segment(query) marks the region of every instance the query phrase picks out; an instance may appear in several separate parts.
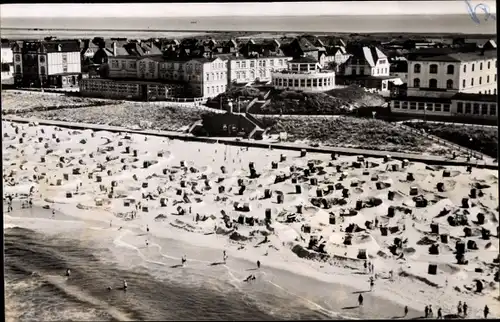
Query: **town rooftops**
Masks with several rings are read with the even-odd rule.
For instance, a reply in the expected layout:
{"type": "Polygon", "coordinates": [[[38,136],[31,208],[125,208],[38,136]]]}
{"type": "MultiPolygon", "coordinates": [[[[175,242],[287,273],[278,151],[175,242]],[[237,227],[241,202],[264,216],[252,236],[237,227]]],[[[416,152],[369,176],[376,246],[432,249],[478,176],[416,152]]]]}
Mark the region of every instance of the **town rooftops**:
{"type": "Polygon", "coordinates": [[[452,53],[443,55],[427,57],[417,57],[410,60],[414,61],[419,61],[442,62],[456,62],[475,61],[479,60],[492,59],[497,57],[497,52],[494,50],[486,50],[482,55],[481,52],[457,53],[452,53]]]}
{"type": "Polygon", "coordinates": [[[457,93],[451,98],[454,100],[470,101],[487,102],[491,102],[496,103],[497,101],[497,95],[480,94],[474,93],[457,93]]]}
{"type": "Polygon", "coordinates": [[[79,41],[75,40],[59,40],[57,41],[51,41],[45,42],[47,41],[40,42],[47,53],[54,52],[80,52],[80,45],[79,41]]]}

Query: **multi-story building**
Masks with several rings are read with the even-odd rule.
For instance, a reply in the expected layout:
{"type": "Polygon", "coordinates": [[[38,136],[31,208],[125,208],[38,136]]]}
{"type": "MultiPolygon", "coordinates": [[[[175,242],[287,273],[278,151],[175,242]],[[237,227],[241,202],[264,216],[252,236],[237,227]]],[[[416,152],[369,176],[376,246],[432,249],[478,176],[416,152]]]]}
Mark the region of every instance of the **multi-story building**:
{"type": "Polygon", "coordinates": [[[405,94],[392,96],[390,106],[392,112],[397,113],[412,114],[422,116],[428,115],[449,116],[467,116],[473,118],[489,118],[496,117],[497,81],[497,69],[496,50],[484,50],[475,52],[459,53],[452,53],[431,57],[412,57],[408,62],[408,87],[405,94]]]}
{"type": "Polygon", "coordinates": [[[14,79],[16,85],[29,87],[33,86],[38,87],[77,87],[81,74],[80,46],[78,41],[66,40],[64,41],[25,41],[21,44],[17,43],[13,46],[14,64],[14,79]]]}
{"type": "Polygon", "coordinates": [[[496,51],[488,50],[490,51],[466,53],[455,53],[432,57],[418,57],[408,61],[408,96],[446,97],[450,97],[459,92],[467,93],[492,94],[496,94],[497,82],[496,51]]]}
{"type": "Polygon", "coordinates": [[[228,82],[237,84],[248,83],[257,81],[264,82],[271,81],[272,72],[277,70],[286,69],[288,61],[292,60],[292,57],[278,56],[280,57],[266,57],[252,58],[236,57],[229,59],[227,64],[228,68],[228,82]]]}
{"type": "Polygon", "coordinates": [[[10,42],[2,39],[1,46],[1,84],[13,84],[13,69],[14,71],[13,62],[13,53],[10,42]]]}
{"type": "Polygon", "coordinates": [[[379,48],[372,46],[363,46],[361,47],[352,47],[350,53],[351,55],[344,64],[340,66],[340,74],[337,76],[338,84],[347,85],[355,84],[378,91],[382,95],[390,95],[390,83],[398,82],[398,77],[392,76],[390,74],[390,64],[388,58],[379,48]]]}
{"type": "MultiPolygon", "coordinates": [[[[183,94],[183,97],[202,98],[214,97],[226,91],[228,83],[227,68],[227,62],[224,61],[217,57],[211,58],[189,58],[173,60],[168,60],[161,55],[134,56],[128,55],[126,56],[117,56],[108,58],[108,63],[109,69],[107,77],[111,81],[121,82],[125,81],[128,83],[117,86],[108,87],[107,91],[111,93],[108,95],[121,96],[125,98],[131,95],[135,97],[145,95],[148,91],[142,90],[143,95],[136,91],[135,87],[131,87],[132,82],[136,82],[154,89],[157,83],[163,84],[162,86],[172,85],[170,90],[162,90],[163,94],[178,97],[183,94]],[[114,87],[117,91],[121,87],[122,93],[112,93],[110,92],[114,87]],[[178,90],[179,86],[183,87],[184,91],[178,90]],[[124,91],[125,87],[131,90],[124,91]]],[[[86,81],[87,91],[91,90],[95,91],[100,85],[105,86],[101,80],[95,80],[95,86],[91,85],[92,80],[86,81]]],[[[167,97],[160,95],[152,95],[157,99],[161,99],[167,97]]]]}
{"type": "Polygon", "coordinates": [[[293,59],[287,62],[288,66],[288,70],[277,71],[272,73],[272,84],[277,89],[300,91],[307,92],[319,92],[328,91],[335,88],[335,72],[330,70],[326,71],[321,70],[321,67],[319,61],[309,56],[304,56],[293,59]]]}

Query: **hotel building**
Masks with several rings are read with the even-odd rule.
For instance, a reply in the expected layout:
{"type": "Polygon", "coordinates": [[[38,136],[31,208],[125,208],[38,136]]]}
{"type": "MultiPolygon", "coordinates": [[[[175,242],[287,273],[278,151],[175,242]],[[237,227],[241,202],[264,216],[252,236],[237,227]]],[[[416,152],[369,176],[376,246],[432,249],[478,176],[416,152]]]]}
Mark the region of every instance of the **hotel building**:
{"type": "Polygon", "coordinates": [[[391,97],[391,111],[395,113],[422,115],[457,116],[468,116],[474,118],[496,118],[497,80],[497,68],[496,51],[490,50],[481,52],[454,53],[432,57],[416,57],[408,61],[408,87],[405,94],[391,97]]]}

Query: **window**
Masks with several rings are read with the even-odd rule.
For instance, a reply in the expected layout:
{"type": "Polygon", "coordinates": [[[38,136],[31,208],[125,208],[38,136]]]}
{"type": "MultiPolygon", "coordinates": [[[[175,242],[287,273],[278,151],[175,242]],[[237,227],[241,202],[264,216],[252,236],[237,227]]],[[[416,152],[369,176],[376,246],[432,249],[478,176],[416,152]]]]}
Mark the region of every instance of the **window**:
{"type": "Polygon", "coordinates": [[[462,87],[466,87],[466,80],[463,80],[462,83],[462,87]]]}
{"type": "Polygon", "coordinates": [[[496,115],[496,113],[497,105],[495,104],[491,104],[490,107],[490,115],[494,115],[492,116],[496,115]]]}
{"type": "Polygon", "coordinates": [[[466,69],[467,65],[464,65],[463,68],[463,72],[466,73],[467,71],[467,67],[466,69]]]}
{"type": "Polygon", "coordinates": [[[483,115],[487,115],[488,113],[488,104],[482,104],[481,107],[481,114],[483,115]]]}
{"type": "Polygon", "coordinates": [[[46,70],[45,66],[41,66],[40,69],[40,73],[41,75],[45,75],[46,74],[46,70]]]}
{"type": "Polygon", "coordinates": [[[447,68],[447,74],[454,74],[454,66],[452,65],[448,65],[447,68]]]}
{"type": "Polygon", "coordinates": [[[494,78],[494,82],[498,81],[497,80],[497,75],[495,73],[494,78]]]}
{"type": "Polygon", "coordinates": [[[410,102],[410,109],[412,110],[416,110],[416,102],[410,102]]]}
{"type": "Polygon", "coordinates": [[[438,72],[438,65],[436,64],[431,64],[430,67],[430,73],[433,74],[437,74],[438,72]]]}
{"type": "Polygon", "coordinates": [[[453,80],[449,79],[448,81],[447,79],[446,87],[447,85],[447,89],[453,89],[453,80]]]}
{"type": "Polygon", "coordinates": [[[479,85],[483,84],[482,83],[482,77],[479,77],[479,85]]]}
{"type": "Polygon", "coordinates": [[[18,62],[22,61],[21,60],[21,55],[16,55],[15,57],[15,61],[18,62]]]}
{"type": "Polygon", "coordinates": [[[457,113],[462,114],[464,113],[463,104],[462,102],[458,102],[457,105],[457,113]]]}
{"type": "Polygon", "coordinates": [[[255,66],[255,62],[254,61],[250,61],[250,68],[256,67],[255,66]]]}
{"type": "Polygon", "coordinates": [[[112,68],[116,68],[115,69],[119,68],[119,64],[117,60],[112,60],[112,68]]]}
{"type": "Polygon", "coordinates": [[[425,104],[421,102],[418,102],[417,105],[417,109],[420,110],[424,110],[425,108],[425,104]]]}
{"type": "Polygon", "coordinates": [[[431,103],[426,103],[426,110],[429,111],[433,111],[433,104],[431,103]]]}
{"type": "Polygon", "coordinates": [[[435,107],[434,111],[439,112],[441,111],[441,104],[436,103],[435,106],[435,107]]]}
{"type": "Polygon", "coordinates": [[[413,85],[413,87],[419,88],[420,86],[420,80],[419,78],[415,78],[413,82],[414,87],[413,85]]]}
{"type": "Polygon", "coordinates": [[[446,112],[450,112],[450,104],[444,104],[443,107],[443,111],[446,112]]]}
{"type": "Polygon", "coordinates": [[[481,61],[479,69],[482,70],[483,68],[483,64],[481,61]]]}
{"type": "Polygon", "coordinates": [[[274,66],[274,59],[271,59],[270,62],[270,66],[274,66]]]}
{"type": "Polygon", "coordinates": [[[471,103],[466,103],[465,106],[465,114],[471,114],[471,103]]]}
{"type": "Polygon", "coordinates": [[[474,114],[478,115],[480,111],[480,104],[476,103],[474,103],[473,106],[473,114],[474,114]]]}
{"type": "Polygon", "coordinates": [[[67,73],[68,69],[67,65],[63,66],[63,73],[67,73]]]}
{"type": "Polygon", "coordinates": [[[364,75],[365,70],[364,72],[364,66],[362,67],[360,67],[360,75],[364,75]]]}
{"type": "Polygon", "coordinates": [[[494,89],[493,92],[494,95],[498,94],[497,93],[497,89],[494,89]]]}
{"type": "Polygon", "coordinates": [[[473,73],[475,69],[475,65],[473,62],[472,64],[471,70],[473,73]]]}
{"type": "Polygon", "coordinates": [[[488,61],[487,66],[488,70],[489,69],[491,68],[491,64],[490,61],[488,61]]]}
{"type": "Polygon", "coordinates": [[[421,71],[421,65],[419,64],[415,64],[414,67],[414,73],[420,73],[421,71]]]}
{"type": "Polygon", "coordinates": [[[16,65],[16,68],[15,69],[17,74],[20,74],[21,72],[21,66],[20,65],[16,65]]]}
{"type": "Polygon", "coordinates": [[[437,88],[437,80],[435,79],[430,79],[429,82],[429,88],[437,88]]]}
{"type": "Polygon", "coordinates": [[[403,103],[402,101],[402,109],[408,109],[408,102],[404,101],[403,103]]]}
{"type": "Polygon", "coordinates": [[[471,78],[471,86],[474,86],[474,78],[471,78]]]}
{"type": "Polygon", "coordinates": [[[40,59],[40,63],[43,63],[41,64],[45,63],[45,56],[41,55],[43,56],[40,56],[39,61],[40,59]]]}
{"type": "Polygon", "coordinates": [[[393,108],[399,109],[400,107],[400,101],[394,101],[393,104],[393,108]]]}
{"type": "Polygon", "coordinates": [[[490,76],[488,74],[487,79],[487,83],[491,82],[490,81],[490,76]]]}

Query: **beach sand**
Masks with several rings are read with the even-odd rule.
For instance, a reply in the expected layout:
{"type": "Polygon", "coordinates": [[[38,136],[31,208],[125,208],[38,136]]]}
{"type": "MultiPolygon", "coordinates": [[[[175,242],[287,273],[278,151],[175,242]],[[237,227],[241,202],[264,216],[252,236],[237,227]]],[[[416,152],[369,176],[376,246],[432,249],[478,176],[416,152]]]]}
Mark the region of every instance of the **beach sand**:
{"type": "MultiPolygon", "coordinates": [[[[463,167],[431,168],[419,163],[411,163],[396,171],[390,171],[393,163],[401,166],[401,161],[366,158],[371,167],[352,167],[358,157],[340,157],[332,162],[329,155],[311,154],[301,158],[299,153],[257,149],[244,149],[214,144],[189,143],[156,137],[63,129],[3,122],[4,195],[17,194],[14,200],[26,200],[29,190],[34,187],[34,207],[48,206],[56,211],[53,220],[51,210],[19,210],[19,203],[14,203],[15,212],[4,214],[5,224],[49,232],[73,230],[71,235],[81,240],[101,238],[115,257],[111,260],[126,268],[132,266],[146,267],[151,274],[168,275],[174,279],[189,282],[191,276],[202,276],[198,281],[222,279],[234,289],[252,287],[252,296],[258,299],[259,292],[282,294],[329,316],[351,318],[401,318],[404,304],[411,308],[409,317],[421,317],[425,304],[443,308],[443,314],[455,313],[458,300],[469,304],[469,317],[481,317],[484,304],[489,306],[492,317],[499,316],[497,283],[490,283],[499,267],[490,265],[497,254],[498,196],[496,171],[475,169],[469,175],[463,167]],[[479,249],[466,252],[467,265],[456,265],[452,247],[457,238],[463,238],[463,226],[448,226],[446,217],[435,218],[444,207],[457,215],[466,211],[472,221],[479,212],[485,214],[485,224],[474,224],[472,237],[479,249]],[[325,250],[330,256],[325,262],[299,258],[291,249],[305,248],[311,235],[320,236],[326,241],[325,250]],[[318,185],[323,188],[340,182],[350,189],[350,197],[342,198],[342,190],[324,191],[326,198],[344,199],[347,203],[329,208],[314,206],[318,185]],[[428,255],[428,245],[420,245],[421,238],[440,239],[429,231],[433,220],[450,236],[450,245],[440,244],[440,256],[428,255]],[[365,221],[373,221],[376,216],[382,226],[399,228],[398,232],[383,237],[379,229],[368,229],[352,234],[352,246],[344,245],[345,230],[351,223],[365,229],[365,221]],[[299,170],[296,175],[303,191],[297,194],[290,178],[275,184],[276,174],[290,175],[290,166],[306,169],[312,160],[323,167],[305,178],[299,170]],[[358,292],[369,291],[368,276],[363,267],[364,260],[356,259],[359,249],[365,249],[378,277],[373,291],[363,293],[365,300],[362,308],[357,307],[358,292]],[[395,237],[408,241],[404,245],[405,260],[399,260],[388,251],[395,237]],[[463,198],[469,194],[471,184],[480,184],[482,195],[468,201],[475,204],[466,210],[460,207],[463,198]],[[427,207],[417,208],[408,192],[413,185],[430,203],[427,207]],[[255,266],[258,259],[263,264],[253,285],[241,282],[255,266]],[[253,226],[236,223],[241,214],[259,219],[260,223],[253,226]],[[399,209],[394,217],[387,217],[389,205],[412,209],[411,215],[399,209]],[[475,278],[482,278],[486,282],[482,294],[476,294],[473,287],[475,278]],[[482,240],[476,229],[481,226],[493,233],[489,241],[482,240]],[[338,216],[342,212],[354,209],[358,200],[364,201],[355,216],[338,216]],[[438,275],[426,274],[429,262],[438,264],[438,275]],[[253,162],[259,178],[249,178],[249,162],[253,162]],[[249,212],[235,211],[235,202],[249,205],[249,212]],[[270,229],[263,225],[266,209],[270,209],[271,217],[270,229]],[[223,209],[233,226],[227,229],[220,215],[223,209]],[[222,260],[222,250],[226,250],[229,258],[226,264],[210,265],[222,260]],[[171,267],[179,264],[183,255],[187,255],[187,266],[180,269],[171,267]],[[379,190],[375,188],[375,182],[391,183],[391,187],[379,190]],[[247,241],[234,241],[235,234],[234,225],[247,241]],[[300,222],[286,223],[284,217],[295,214],[300,222]],[[336,214],[337,224],[329,224],[329,212],[336,214]],[[437,192],[436,182],[444,182],[445,192],[437,192]],[[242,179],[246,189],[240,196],[238,179],[242,179]],[[346,177],[341,180],[335,165],[340,165],[346,177]],[[265,188],[272,191],[272,198],[264,198],[265,188]],[[388,190],[396,192],[394,200],[388,200],[388,190]],[[413,173],[415,181],[406,181],[407,173],[413,173]],[[276,195],[282,192],[284,203],[278,203],[276,195]],[[371,198],[377,198],[383,202],[375,207],[371,198]],[[197,213],[207,220],[194,222],[197,213]],[[302,214],[297,214],[296,205],[303,205],[302,214]],[[312,234],[303,231],[303,225],[310,226],[312,234]],[[449,170],[450,176],[442,179],[443,170],[449,170]],[[278,162],[278,169],[272,169],[271,162],[278,162]],[[220,185],[225,187],[224,193],[217,192],[220,185]],[[390,270],[394,272],[394,279],[388,279],[390,270]],[[378,181],[370,181],[373,175],[378,175],[378,181]],[[165,198],[165,207],[161,206],[160,198],[165,198]],[[483,269],[482,273],[475,273],[477,266],[483,269]],[[131,218],[139,202],[135,219],[131,218]],[[264,235],[268,235],[268,242],[263,243],[264,235]],[[280,163],[280,154],[287,158],[280,163]],[[162,213],[166,218],[156,219],[162,213]],[[108,196],[114,183],[113,194],[108,196]]],[[[260,303],[264,309],[277,308],[260,303]]]]}

